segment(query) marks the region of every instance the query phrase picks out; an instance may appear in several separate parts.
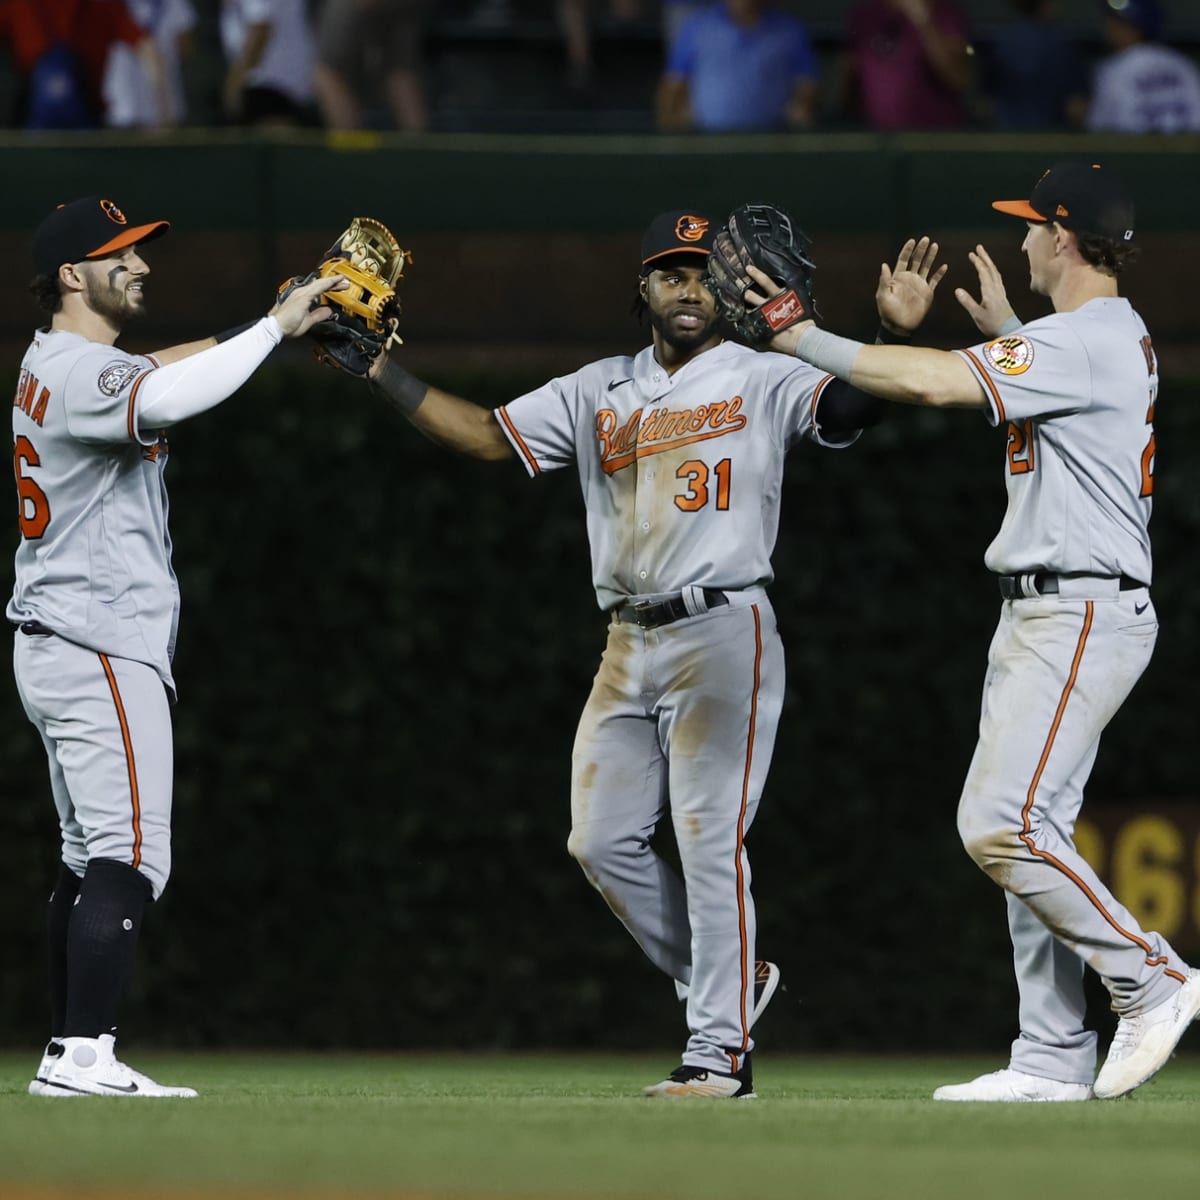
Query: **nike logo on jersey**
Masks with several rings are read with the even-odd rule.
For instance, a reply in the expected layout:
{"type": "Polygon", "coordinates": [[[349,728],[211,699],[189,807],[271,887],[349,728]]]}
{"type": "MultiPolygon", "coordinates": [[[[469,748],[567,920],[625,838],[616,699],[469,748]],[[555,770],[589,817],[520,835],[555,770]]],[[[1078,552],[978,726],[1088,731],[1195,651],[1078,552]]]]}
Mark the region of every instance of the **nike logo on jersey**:
{"type": "Polygon", "coordinates": [[[738,431],[746,426],[748,418],[741,413],[742,397],[736,396],[729,400],[677,410],[663,408],[652,410],[643,417],[645,410],[638,408],[622,424],[614,410],[600,409],[596,415],[596,434],[600,444],[602,470],[610,475],[642,458],[738,431]]]}
{"type": "Polygon", "coordinates": [[[1149,600],[1140,605],[1134,604],[1134,610],[1136,615],[1141,615],[1149,605],[1149,600]]]}
{"type": "Polygon", "coordinates": [[[610,392],[616,388],[626,383],[632,382],[632,377],[627,377],[610,381],[606,389],[610,392]]]}

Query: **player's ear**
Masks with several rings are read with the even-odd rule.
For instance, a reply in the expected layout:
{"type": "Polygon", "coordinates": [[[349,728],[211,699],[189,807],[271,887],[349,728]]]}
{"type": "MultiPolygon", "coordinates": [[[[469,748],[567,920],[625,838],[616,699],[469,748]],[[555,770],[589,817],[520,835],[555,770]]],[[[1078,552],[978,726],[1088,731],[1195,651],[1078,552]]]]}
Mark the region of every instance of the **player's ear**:
{"type": "Polygon", "coordinates": [[[75,264],[68,263],[60,266],[57,275],[59,281],[63,288],[69,291],[81,291],[85,286],[85,281],[75,264]]]}
{"type": "Polygon", "coordinates": [[[648,278],[642,275],[639,279],[639,289],[638,287],[639,296],[643,302],[648,302],[648,278]]]}

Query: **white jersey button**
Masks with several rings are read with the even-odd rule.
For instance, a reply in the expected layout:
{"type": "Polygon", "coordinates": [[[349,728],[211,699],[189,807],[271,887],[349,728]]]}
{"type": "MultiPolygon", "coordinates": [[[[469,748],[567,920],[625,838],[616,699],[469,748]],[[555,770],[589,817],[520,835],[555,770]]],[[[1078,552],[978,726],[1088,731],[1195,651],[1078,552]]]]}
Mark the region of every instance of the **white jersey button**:
{"type": "Polygon", "coordinates": [[[649,530],[650,526],[649,522],[643,522],[642,527],[644,531],[649,530]]]}
{"type": "Polygon", "coordinates": [[[639,578],[643,579],[647,578],[647,572],[642,570],[639,574],[639,578]]]}

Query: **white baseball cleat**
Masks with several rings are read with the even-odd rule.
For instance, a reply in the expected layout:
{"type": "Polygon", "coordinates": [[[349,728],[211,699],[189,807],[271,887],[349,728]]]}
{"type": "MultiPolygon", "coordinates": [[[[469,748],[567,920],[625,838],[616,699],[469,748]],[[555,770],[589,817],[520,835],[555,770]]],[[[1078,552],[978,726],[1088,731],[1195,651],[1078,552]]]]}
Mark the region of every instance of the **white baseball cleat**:
{"type": "Polygon", "coordinates": [[[723,1073],[684,1064],[672,1071],[668,1078],[659,1083],[642,1089],[642,1096],[671,1099],[755,1099],[750,1061],[750,1056],[746,1055],[742,1068],[735,1074],[723,1073]]]}
{"type": "Polygon", "coordinates": [[[48,1072],[39,1094],[48,1097],[99,1096],[123,1096],[153,1098],[192,1098],[198,1095],[192,1088],[163,1086],[115,1058],[113,1035],[107,1034],[94,1039],[74,1037],[63,1039],[63,1052],[48,1072]]]}
{"type": "Polygon", "coordinates": [[[938,1087],[931,1097],[936,1101],[971,1102],[1073,1102],[1091,1100],[1093,1095],[1092,1088],[1085,1084],[1064,1082],[1022,1072],[1009,1067],[987,1074],[965,1083],[938,1087]]]}
{"type": "Polygon", "coordinates": [[[50,1070],[59,1060],[63,1053],[63,1046],[62,1039],[53,1038],[47,1045],[34,1077],[27,1089],[29,1096],[42,1096],[50,1070]]]}
{"type": "Polygon", "coordinates": [[[749,1023],[752,1028],[770,1002],[781,982],[781,971],[775,963],[759,959],[755,964],[754,997],[753,1007],[749,1023]]]}
{"type": "Polygon", "coordinates": [[[1147,1081],[1165,1065],[1186,1029],[1200,1011],[1200,970],[1192,969],[1187,982],[1179,988],[1174,997],[1138,1015],[1120,1019],[1106,1059],[1097,1076],[1094,1086],[1096,1096],[1104,1099],[1117,1098],[1132,1091],[1147,1081]]]}

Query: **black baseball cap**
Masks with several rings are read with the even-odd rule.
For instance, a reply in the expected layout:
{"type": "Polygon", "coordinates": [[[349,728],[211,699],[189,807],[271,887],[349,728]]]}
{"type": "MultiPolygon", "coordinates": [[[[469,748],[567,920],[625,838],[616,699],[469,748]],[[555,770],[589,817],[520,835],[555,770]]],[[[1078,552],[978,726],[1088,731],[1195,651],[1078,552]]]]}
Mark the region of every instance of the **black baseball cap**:
{"type": "Polygon", "coordinates": [[[1056,222],[1077,233],[1102,236],[1116,242],[1131,242],[1134,234],[1134,206],[1118,177],[1099,164],[1082,161],[1067,161],[1055,165],[1045,172],[1035,186],[1029,200],[995,201],[991,206],[1001,212],[1039,223],[1056,222]]]}
{"type": "Polygon", "coordinates": [[[707,257],[711,251],[714,232],[712,220],[693,209],[676,209],[661,213],[652,220],[643,235],[641,247],[642,275],[656,268],[657,261],[677,254],[694,254],[707,257]]]}
{"type": "Polygon", "coordinates": [[[162,220],[140,225],[131,224],[120,208],[111,200],[99,197],[86,197],[58,206],[37,228],[33,237],[33,257],[36,274],[54,275],[63,264],[104,257],[117,251],[161,236],[169,230],[169,223],[162,220]]]}

